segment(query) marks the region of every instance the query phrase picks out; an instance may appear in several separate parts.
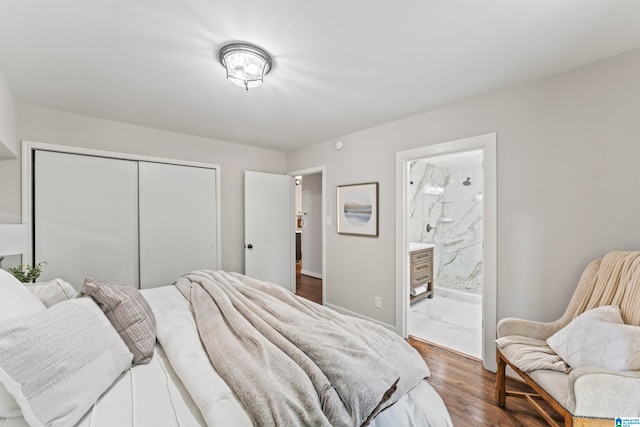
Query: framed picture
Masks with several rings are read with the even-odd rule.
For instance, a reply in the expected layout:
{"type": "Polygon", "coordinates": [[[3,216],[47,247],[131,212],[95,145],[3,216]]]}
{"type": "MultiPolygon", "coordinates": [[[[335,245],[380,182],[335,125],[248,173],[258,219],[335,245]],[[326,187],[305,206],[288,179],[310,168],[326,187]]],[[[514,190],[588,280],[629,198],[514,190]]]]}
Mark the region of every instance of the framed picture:
{"type": "Polygon", "coordinates": [[[347,234],[367,236],[378,236],[378,182],[355,184],[337,186],[337,231],[341,234],[347,234]]]}

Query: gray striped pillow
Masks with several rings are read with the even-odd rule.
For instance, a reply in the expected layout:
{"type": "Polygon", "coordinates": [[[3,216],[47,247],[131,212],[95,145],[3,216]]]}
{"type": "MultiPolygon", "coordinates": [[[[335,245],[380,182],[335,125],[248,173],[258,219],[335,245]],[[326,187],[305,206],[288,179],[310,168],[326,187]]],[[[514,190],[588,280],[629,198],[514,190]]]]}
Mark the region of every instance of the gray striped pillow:
{"type": "Polygon", "coordinates": [[[153,357],[156,339],[156,324],[152,309],[139,291],[131,286],[108,283],[108,282],[90,278],[86,278],[82,289],[82,293],[90,296],[95,300],[127,346],[133,355],[133,364],[147,364],[153,357]]]}

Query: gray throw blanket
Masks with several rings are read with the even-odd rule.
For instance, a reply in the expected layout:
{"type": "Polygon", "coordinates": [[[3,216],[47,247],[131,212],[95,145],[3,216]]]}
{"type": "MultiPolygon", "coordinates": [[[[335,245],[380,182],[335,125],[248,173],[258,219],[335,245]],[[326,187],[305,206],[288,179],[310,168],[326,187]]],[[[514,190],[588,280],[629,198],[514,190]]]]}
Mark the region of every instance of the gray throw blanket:
{"type": "Polygon", "coordinates": [[[191,303],[201,339],[213,366],[239,398],[257,426],[366,426],[376,414],[391,405],[430,374],[421,356],[399,336],[371,322],[345,316],[296,296],[279,286],[238,274],[219,271],[196,271],[179,279],[175,284],[180,291],[191,303]]]}

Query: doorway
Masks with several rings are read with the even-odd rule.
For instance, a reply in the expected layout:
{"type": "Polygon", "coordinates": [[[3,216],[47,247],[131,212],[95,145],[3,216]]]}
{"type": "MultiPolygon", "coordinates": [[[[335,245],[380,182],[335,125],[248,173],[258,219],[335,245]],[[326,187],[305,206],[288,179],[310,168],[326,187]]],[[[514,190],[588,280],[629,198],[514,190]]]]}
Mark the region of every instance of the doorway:
{"type": "MultiPolygon", "coordinates": [[[[482,192],[467,196],[474,198],[478,195],[482,202],[474,207],[481,210],[482,226],[482,240],[475,247],[481,249],[481,273],[474,276],[480,280],[481,294],[481,303],[478,308],[481,314],[481,358],[486,369],[495,372],[496,368],[494,342],[496,334],[497,304],[496,280],[497,262],[497,177],[496,134],[492,133],[423,147],[396,153],[396,247],[396,323],[398,331],[405,338],[409,333],[410,293],[410,244],[412,240],[421,238],[432,239],[433,249],[438,243],[453,249],[458,239],[446,243],[438,241],[435,234],[438,228],[445,234],[455,222],[455,215],[445,212],[433,218],[429,217],[419,232],[411,233],[411,222],[420,222],[411,218],[411,165],[423,160],[422,173],[426,173],[426,159],[437,159],[435,157],[455,154],[461,156],[465,153],[482,152],[483,166],[477,178],[466,172],[458,171],[465,176],[456,177],[458,190],[464,192],[474,185],[474,177],[476,183],[482,183],[482,192]],[[426,231],[429,227],[431,235],[426,231]]],[[[457,260],[450,258],[452,254],[440,249],[438,262],[444,262],[445,266],[436,265],[435,294],[431,300],[435,303],[439,300],[444,303],[443,290],[438,290],[438,273],[451,273],[449,266],[454,266],[457,260]]],[[[434,179],[423,183],[424,191],[443,194],[447,183],[434,179]]],[[[431,208],[433,214],[444,206],[434,204],[431,208]]],[[[433,178],[438,177],[436,165],[432,165],[433,178]]],[[[451,308],[439,307],[445,312],[455,311],[451,308]]],[[[418,197],[437,198],[438,194],[418,197]]],[[[461,281],[457,281],[456,285],[467,286],[461,281]]],[[[442,198],[442,202],[451,201],[442,198]]]]}
{"type": "Polygon", "coordinates": [[[483,204],[484,181],[483,164],[483,150],[477,149],[417,159],[409,162],[409,182],[406,199],[408,204],[410,253],[412,258],[426,247],[430,254],[430,270],[432,293],[430,298],[419,298],[422,288],[412,286],[407,327],[410,335],[482,360],[482,342],[483,204]]]}
{"type": "Polygon", "coordinates": [[[324,301],[324,273],[325,269],[324,256],[324,247],[325,231],[324,222],[325,214],[324,191],[324,168],[320,167],[289,173],[295,177],[295,188],[294,229],[296,236],[296,294],[322,305],[324,301]]]}

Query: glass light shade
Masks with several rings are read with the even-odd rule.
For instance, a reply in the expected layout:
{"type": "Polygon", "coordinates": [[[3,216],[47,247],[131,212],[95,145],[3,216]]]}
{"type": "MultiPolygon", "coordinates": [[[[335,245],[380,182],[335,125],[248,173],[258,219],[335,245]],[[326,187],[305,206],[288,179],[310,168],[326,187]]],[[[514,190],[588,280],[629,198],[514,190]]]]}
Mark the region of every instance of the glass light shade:
{"type": "Polygon", "coordinates": [[[268,53],[259,47],[245,43],[234,43],[225,46],[219,50],[219,58],[222,64],[227,69],[227,78],[234,84],[246,89],[258,87],[262,84],[264,76],[271,70],[272,64],[272,59],[268,53]]]}

